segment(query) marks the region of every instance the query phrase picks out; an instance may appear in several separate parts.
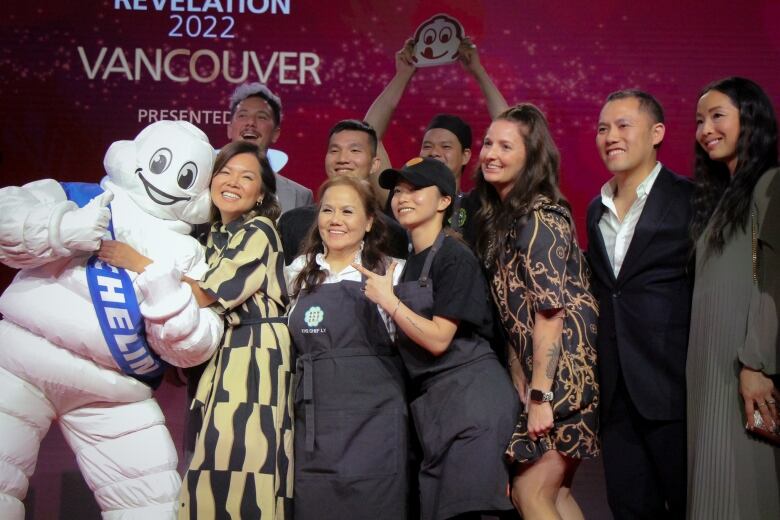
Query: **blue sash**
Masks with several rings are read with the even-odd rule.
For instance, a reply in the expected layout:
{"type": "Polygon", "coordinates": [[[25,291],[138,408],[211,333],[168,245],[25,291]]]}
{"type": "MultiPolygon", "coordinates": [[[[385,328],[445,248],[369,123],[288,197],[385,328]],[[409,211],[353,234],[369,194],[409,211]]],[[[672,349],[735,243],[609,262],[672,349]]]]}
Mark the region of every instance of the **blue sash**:
{"type": "MultiPolygon", "coordinates": [[[[156,388],[160,382],[166,365],[149,347],[145,339],[144,324],[131,279],[126,270],[112,266],[99,260],[96,254],[87,261],[86,274],[89,290],[102,333],[112,355],[117,364],[124,373],[156,388]]],[[[82,207],[95,197],[102,193],[103,189],[97,184],[71,182],[61,184],[69,200],[82,207]]],[[[107,227],[114,239],[112,220],[107,227]]]]}

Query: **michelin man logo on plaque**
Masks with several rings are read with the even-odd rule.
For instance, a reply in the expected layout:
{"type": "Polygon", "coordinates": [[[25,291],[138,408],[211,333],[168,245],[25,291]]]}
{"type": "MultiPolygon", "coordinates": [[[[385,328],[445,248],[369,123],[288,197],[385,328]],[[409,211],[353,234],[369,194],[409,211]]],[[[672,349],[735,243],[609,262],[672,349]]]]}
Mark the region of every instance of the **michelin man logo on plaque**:
{"type": "Polygon", "coordinates": [[[425,21],[416,29],[414,39],[414,62],[417,67],[427,67],[456,62],[458,56],[458,49],[464,37],[464,29],[458,20],[443,13],[439,13],[425,21]]]}
{"type": "Polygon", "coordinates": [[[0,440],[0,519],[24,519],[23,499],[36,464],[39,444],[56,418],[103,513],[103,518],[175,518],[180,485],[176,451],[159,406],[151,393],[167,363],[178,366],[192,366],[207,360],[217,347],[223,331],[222,319],[210,309],[200,309],[182,275],[198,280],[208,270],[202,246],[189,236],[191,225],[207,221],[210,208],[209,185],[214,153],[205,134],[189,122],[159,121],[143,129],[133,141],[113,142],[104,157],[106,176],[97,184],[59,182],[49,179],[0,189],[0,262],[20,270],[0,300],[0,440]],[[95,254],[102,239],[112,238],[127,243],[154,262],[140,275],[102,263],[95,254]]]}

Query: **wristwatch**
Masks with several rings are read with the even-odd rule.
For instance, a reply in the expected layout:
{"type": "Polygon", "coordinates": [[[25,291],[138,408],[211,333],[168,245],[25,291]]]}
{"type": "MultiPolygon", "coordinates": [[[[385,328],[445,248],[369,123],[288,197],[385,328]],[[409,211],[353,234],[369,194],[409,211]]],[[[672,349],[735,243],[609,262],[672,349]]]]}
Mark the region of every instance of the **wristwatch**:
{"type": "Polygon", "coordinates": [[[552,402],[553,400],[553,392],[551,391],[544,392],[544,391],[536,389],[529,389],[529,400],[537,403],[552,402]]]}

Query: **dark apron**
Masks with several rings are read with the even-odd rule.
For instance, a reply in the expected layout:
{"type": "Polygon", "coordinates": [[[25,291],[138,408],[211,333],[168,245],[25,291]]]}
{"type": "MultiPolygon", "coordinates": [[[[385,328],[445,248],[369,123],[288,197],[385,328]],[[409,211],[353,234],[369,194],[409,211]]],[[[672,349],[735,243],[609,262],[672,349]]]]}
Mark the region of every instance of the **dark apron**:
{"type": "Polygon", "coordinates": [[[295,460],[294,513],[297,520],[318,519],[407,519],[408,487],[407,464],[408,423],[403,366],[376,306],[364,296],[361,282],[343,281],[339,283],[321,285],[312,292],[302,291],[289,320],[289,328],[297,353],[295,395],[295,460]]]}
{"type": "MultiPolygon", "coordinates": [[[[519,411],[519,400],[506,371],[500,365],[486,340],[475,334],[454,338],[445,353],[437,357],[415,343],[399,330],[399,350],[412,380],[419,388],[419,394],[411,404],[411,412],[423,454],[419,475],[422,520],[446,519],[465,512],[513,509],[506,495],[509,473],[502,456],[511,438],[519,411]]],[[[396,295],[416,313],[429,319],[433,318],[433,281],[429,276],[433,260],[444,240],[443,232],[436,239],[426,259],[419,280],[399,283],[395,288],[396,295]]]]}

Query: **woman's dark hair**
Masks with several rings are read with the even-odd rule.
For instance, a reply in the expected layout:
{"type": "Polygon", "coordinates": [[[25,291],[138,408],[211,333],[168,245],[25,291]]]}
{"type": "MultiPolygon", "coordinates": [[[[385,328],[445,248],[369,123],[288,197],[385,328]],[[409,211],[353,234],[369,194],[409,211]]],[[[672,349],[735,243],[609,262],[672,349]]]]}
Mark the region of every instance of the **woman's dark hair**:
{"type": "MultiPolygon", "coordinates": [[[[236,141],[228,144],[221,149],[216,158],[212,172],[212,177],[223,168],[236,155],[247,153],[255,157],[259,161],[263,196],[262,202],[243,215],[244,220],[258,216],[263,216],[275,222],[282,212],[276,197],[276,177],[266,156],[256,144],[246,141],[236,141]]],[[[220,213],[217,207],[212,202],[210,219],[212,223],[220,220],[220,213]]]]}
{"type": "Polygon", "coordinates": [[[560,156],[549,130],[545,116],[535,105],[522,103],[508,109],[496,117],[495,121],[507,121],[515,123],[524,142],[526,155],[525,164],[505,200],[502,202],[496,189],[484,179],[481,167],[475,172],[476,188],[480,201],[480,208],[476,215],[476,225],[480,232],[477,237],[476,248],[479,257],[487,267],[493,264],[498,244],[503,241],[515,221],[526,219],[538,197],[546,197],[553,203],[560,204],[570,210],[570,206],[558,187],[560,156]]]}
{"type": "Polygon", "coordinates": [[[347,176],[338,176],[329,179],[320,186],[318,197],[317,215],[307,235],[303,248],[303,254],[306,258],[305,265],[293,282],[292,295],[296,298],[302,289],[313,291],[324,282],[326,275],[316,261],[316,255],[325,252],[324,243],[319,233],[318,218],[324,196],[328,189],[339,186],[346,186],[352,188],[358,195],[368,218],[373,220],[370,231],[365,232],[361,264],[368,270],[384,275],[389,262],[383,248],[388,242],[388,233],[387,226],[380,216],[381,209],[375,197],[371,186],[367,181],[347,176]]]}
{"type": "Polygon", "coordinates": [[[739,123],[740,127],[736,150],[737,160],[735,170],[732,176],[725,162],[712,160],[697,141],[695,145],[694,175],[696,186],[693,199],[694,215],[691,226],[691,234],[694,241],[699,239],[710,221],[711,229],[707,242],[708,247],[715,251],[721,251],[729,234],[739,227],[745,230],[749,218],[752,193],[757,182],[765,172],[778,164],[778,145],[777,122],[771,102],[759,85],[749,79],[738,77],[729,77],[709,84],[699,94],[699,99],[707,93],[714,90],[726,95],[739,111],[739,123]]]}

